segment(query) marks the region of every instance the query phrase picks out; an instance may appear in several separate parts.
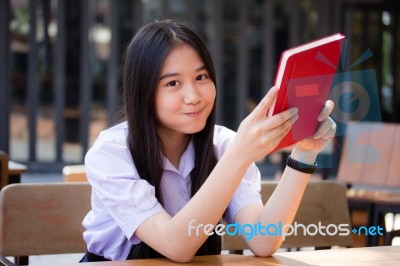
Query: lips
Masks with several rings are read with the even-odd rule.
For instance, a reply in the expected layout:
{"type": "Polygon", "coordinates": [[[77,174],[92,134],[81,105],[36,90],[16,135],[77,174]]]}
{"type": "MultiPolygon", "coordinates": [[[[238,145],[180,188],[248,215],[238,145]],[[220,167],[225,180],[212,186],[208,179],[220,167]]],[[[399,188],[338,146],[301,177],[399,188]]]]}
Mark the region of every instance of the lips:
{"type": "Polygon", "coordinates": [[[191,111],[192,112],[185,112],[186,115],[193,116],[199,115],[205,108],[206,107],[199,109],[191,111]]]}

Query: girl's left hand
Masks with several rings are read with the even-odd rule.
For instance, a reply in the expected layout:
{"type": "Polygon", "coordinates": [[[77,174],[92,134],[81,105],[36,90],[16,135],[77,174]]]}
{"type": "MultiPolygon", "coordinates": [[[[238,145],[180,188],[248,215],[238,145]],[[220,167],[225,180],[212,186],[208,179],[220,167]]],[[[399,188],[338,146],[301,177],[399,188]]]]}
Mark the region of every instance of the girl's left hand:
{"type": "Polygon", "coordinates": [[[318,153],[323,150],[334,136],[336,131],[336,125],[334,121],[329,117],[334,107],[334,103],[329,99],[325,104],[325,105],[318,117],[318,121],[321,121],[318,129],[314,136],[303,140],[296,143],[295,147],[300,150],[308,152],[318,153]]]}

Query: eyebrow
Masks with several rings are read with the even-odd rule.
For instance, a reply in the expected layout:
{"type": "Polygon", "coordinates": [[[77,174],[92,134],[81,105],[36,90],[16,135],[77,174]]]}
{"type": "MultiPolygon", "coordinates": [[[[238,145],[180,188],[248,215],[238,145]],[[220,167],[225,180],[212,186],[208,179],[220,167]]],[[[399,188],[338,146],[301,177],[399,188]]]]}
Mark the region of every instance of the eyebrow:
{"type": "MultiPolygon", "coordinates": [[[[159,79],[160,82],[160,80],[170,77],[177,76],[181,73],[177,73],[174,72],[170,73],[166,73],[162,75],[159,79]]],[[[197,72],[201,71],[202,70],[207,70],[207,67],[204,65],[200,67],[195,70],[197,72]]]]}

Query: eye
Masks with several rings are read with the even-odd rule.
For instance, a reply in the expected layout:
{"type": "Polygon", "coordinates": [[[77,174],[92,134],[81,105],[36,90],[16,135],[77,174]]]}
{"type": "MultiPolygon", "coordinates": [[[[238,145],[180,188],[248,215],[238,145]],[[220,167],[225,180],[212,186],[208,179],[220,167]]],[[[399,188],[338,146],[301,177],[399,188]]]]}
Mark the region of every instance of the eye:
{"type": "Polygon", "coordinates": [[[196,79],[197,80],[204,80],[208,78],[209,77],[205,74],[201,74],[197,76],[196,79]]]}
{"type": "Polygon", "coordinates": [[[169,86],[174,87],[178,85],[180,83],[178,81],[174,80],[169,82],[168,81],[167,86],[169,86]]]}

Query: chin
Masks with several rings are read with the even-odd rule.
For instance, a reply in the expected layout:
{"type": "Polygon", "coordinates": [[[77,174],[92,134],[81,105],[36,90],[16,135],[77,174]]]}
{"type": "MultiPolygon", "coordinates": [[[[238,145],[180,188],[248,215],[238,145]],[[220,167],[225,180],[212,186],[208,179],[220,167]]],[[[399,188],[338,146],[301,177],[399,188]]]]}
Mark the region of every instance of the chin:
{"type": "Polygon", "coordinates": [[[197,133],[201,131],[205,128],[205,123],[201,125],[194,125],[189,127],[185,130],[184,130],[186,134],[193,134],[197,133]]]}

